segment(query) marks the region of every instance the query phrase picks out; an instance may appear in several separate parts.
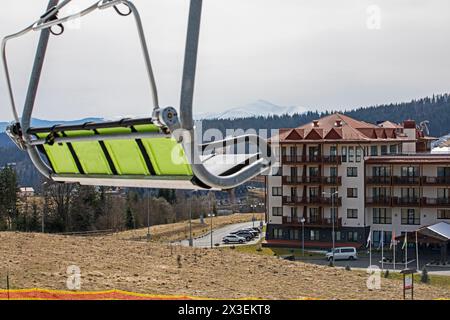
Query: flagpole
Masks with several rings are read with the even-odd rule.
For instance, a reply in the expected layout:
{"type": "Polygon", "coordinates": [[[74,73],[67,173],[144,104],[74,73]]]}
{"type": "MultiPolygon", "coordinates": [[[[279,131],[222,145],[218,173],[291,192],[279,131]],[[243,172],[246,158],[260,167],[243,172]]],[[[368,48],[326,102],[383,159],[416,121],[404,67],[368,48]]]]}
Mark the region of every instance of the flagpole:
{"type": "Polygon", "coordinates": [[[405,247],[405,269],[409,268],[408,267],[408,243],[407,236],[408,238],[408,233],[406,230],[405,235],[404,245],[405,247]]]}
{"type": "Polygon", "coordinates": [[[419,257],[418,242],[418,234],[416,230],[416,260],[417,266],[416,270],[419,270],[419,257]]]}
{"type": "Polygon", "coordinates": [[[393,268],[395,272],[396,269],[396,246],[395,231],[393,233],[393,240],[392,238],[393,244],[393,268]]]}
{"type": "Polygon", "coordinates": [[[382,256],[381,265],[381,270],[384,271],[384,231],[382,231],[381,238],[382,236],[381,247],[382,256]]]}

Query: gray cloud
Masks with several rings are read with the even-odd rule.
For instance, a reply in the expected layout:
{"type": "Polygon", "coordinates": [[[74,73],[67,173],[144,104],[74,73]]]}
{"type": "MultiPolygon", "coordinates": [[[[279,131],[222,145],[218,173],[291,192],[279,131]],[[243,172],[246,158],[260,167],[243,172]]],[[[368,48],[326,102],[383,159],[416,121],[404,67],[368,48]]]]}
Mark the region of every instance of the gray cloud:
{"type": "MultiPolygon", "coordinates": [[[[448,78],[450,46],[446,40],[450,31],[450,2],[446,0],[372,0],[205,0],[196,97],[196,109],[198,113],[224,110],[231,107],[248,103],[261,98],[283,105],[297,105],[312,109],[339,109],[406,100],[431,94],[448,91],[448,78]],[[378,5],[381,9],[381,30],[369,30],[366,25],[368,5],[378,5]]],[[[63,37],[52,38],[35,116],[64,119],[94,116],[148,115],[152,107],[137,37],[132,19],[119,17],[112,12],[101,12],[90,16],[82,21],[80,30],[68,30],[63,37]]],[[[188,0],[136,0],[144,21],[160,91],[162,105],[178,106],[188,5],[188,0]]],[[[0,15],[0,36],[14,32],[28,24],[41,14],[46,5],[46,0],[27,1],[26,5],[10,0],[3,0],[0,15]]],[[[38,35],[34,34],[12,43],[9,51],[14,77],[15,91],[22,103],[38,35]]],[[[1,78],[0,87],[0,119],[10,119],[4,82],[1,78]]],[[[73,2],[80,8],[89,5],[92,1],[81,0],[73,2]]]]}

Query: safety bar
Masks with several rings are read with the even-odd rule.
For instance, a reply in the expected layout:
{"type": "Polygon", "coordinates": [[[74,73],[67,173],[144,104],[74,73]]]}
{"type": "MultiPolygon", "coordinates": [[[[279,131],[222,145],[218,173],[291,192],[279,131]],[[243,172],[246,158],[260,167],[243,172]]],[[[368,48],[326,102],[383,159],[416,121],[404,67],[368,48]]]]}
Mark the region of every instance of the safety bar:
{"type": "Polygon", "coordinates": [[[70,137],[55,137],[44,139],[38,139],[30,141],[30,145],[35,146],[51,144],[65,143],[82,142],[108,141],[111,140],[135,140],[139,139],[168,138],[172,138],[172,134],[167,134],[155,132],[144,132],[142,133],[116,134],[94,135],[90,136],[70,137]]]}

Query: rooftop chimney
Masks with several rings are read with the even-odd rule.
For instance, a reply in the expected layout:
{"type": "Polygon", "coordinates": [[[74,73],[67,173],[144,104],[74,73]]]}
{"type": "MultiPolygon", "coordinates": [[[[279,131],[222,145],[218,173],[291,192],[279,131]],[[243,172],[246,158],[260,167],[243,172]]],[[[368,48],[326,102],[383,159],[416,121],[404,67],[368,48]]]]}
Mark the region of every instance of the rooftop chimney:
{"type": "Polygon", "coordinates": [[[313,123],[313,127],[318,128],[319,126],[319,120],[314,120],[313,123]]]}
{"type": "Polygon", "coordinates": [[[336,120],[336,122],[335,126],[338,127],[342,127],[342,120],[338,119],[340,120],[336,120]]]}

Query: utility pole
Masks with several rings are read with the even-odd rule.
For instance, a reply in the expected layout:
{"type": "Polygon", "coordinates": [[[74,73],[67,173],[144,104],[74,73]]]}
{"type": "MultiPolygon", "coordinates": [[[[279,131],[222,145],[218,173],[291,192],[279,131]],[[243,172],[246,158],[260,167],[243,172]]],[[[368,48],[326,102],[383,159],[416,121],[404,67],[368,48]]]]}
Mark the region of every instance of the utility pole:
{"type": "Polygon", "coordinates": [[[338,196],[338,191],[336,191],[332,193],[323,192],[323,195],[330,195],[331,199],[331,210],[332,230],[332,264],[330,265],[334,266],[335,260],[335,212],[334,199],[337,194],[338,196]]]}
{"type": "Polygon", "coordinates": [[[189,246],[192,247],[193,247],[193,242],[192,225],[192,200],[193,194],[191,194],[191,197],[189,199],[189,230],[190,234],[189,239],[189,246]]]}
{"type": "Polygon", "coordinates": [[[151,239],[150,226],[150,202],[149,189],[146,190],[147,200],[147,223],[148,227],[147,238],[148,243],[151,239]]]}

